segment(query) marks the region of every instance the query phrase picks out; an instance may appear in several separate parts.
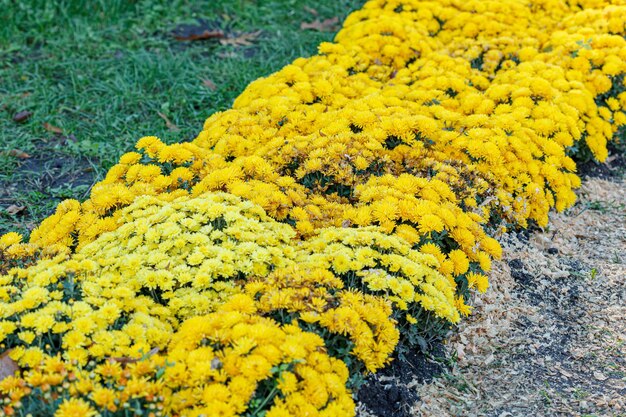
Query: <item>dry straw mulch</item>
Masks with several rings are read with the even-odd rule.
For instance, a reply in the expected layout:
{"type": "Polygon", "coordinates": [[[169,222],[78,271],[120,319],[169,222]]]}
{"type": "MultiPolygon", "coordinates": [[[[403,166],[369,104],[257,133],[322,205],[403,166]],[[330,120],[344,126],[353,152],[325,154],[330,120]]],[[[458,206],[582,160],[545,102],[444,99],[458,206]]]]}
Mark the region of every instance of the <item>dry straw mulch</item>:
{"type": "Polygon", "coordinates": [[[486,294],[475,299],[475,314],[463,323],[446,347],[450,356],[457,358],[451,369],[431,383],[417,387],[420,400],[413,410],[415,416],[626,416],[626,183],[623,179],[610,181],[590,178],[582,187],[578,204],[565,213],[553,215],[548,230],[534,232],[529,235],[507,235],[502,238],[505,254],[503,261],[495,263],[491,279],[492,288],[486,294]]]}

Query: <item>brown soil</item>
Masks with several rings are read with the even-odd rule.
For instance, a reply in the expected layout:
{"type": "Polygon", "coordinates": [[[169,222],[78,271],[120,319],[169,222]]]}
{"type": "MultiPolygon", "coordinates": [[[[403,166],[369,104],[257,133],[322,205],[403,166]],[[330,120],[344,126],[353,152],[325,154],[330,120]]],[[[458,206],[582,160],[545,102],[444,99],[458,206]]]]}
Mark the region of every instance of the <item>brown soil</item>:
{"type": "Polygon", "coordinates": [[[415,387],[420,384],[430,383],[434,377],[445,371],[440,361],[446,354],[443,346],[439,343],[431,347],[430,353],[426,355],[421,352],[410,352],[401,358],[395,358],[390,365],[375,374],[369,376],[357,394],[359,417],[378,416],[411,417],[413,405],[419,400],[415,387]]]}

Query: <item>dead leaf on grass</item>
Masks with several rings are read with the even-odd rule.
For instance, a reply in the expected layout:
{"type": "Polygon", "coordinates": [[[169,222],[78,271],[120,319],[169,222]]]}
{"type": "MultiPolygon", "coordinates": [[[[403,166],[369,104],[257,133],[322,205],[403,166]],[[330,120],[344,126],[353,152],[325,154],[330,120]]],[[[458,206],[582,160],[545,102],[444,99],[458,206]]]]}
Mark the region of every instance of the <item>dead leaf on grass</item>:
{"type": "Polygon", "coordinates": [[[11,215],[16,215],[26,210],[26,206],[24,206],[10,205],[10,206],[6,208],[6,212],[11,215]]]}
{"type": "Polygon", "coordinates": [[[8,151],[8,155],[15,157],[19,159],[27,159],[31,157],[29,154],[21,150],[17,149],[13,149],[13,150],[8,151]]]}
{"type": "Polygon", "coordinates": [[[175,36],[176,39],[180,41],[191,41],[198,40],[215,39],[219,39],[224,37],[224,33],[220,30],[210,31],[206,30],[199,33],[193,34],[186,36],[175,36]]]}
{"type": "Polygon", "coordinates": [[[180,128],[169,120],[169,118],[164,114],[160,112],[157,112],[160,117],[165,121],[167,128],[171,131],[180,131],[180,128]]]}
{"type": "Polygon", "coordinates": [[[304,10],[311,14],[311,15],[318,16],[319,12],[318,14],[317,10],[307,6],[304,6],[304,10]]]}
{"type": "Polygon", "coordinates": [[[8,356],[11,351],[12,350],[8,350],[0,354],[0,381],[1,381],[8,377],[13,376],[15,372],[19,371],[19,367],[15,361],[8,356]]]}
{"type": "Polygon", "coordinates": [[[326,19],[322,21],[318,19],[312,22],[302,22],[300,27],[303,30],[332,31],[335,30],[337,25],[339,21],[339,17],[334,17],[332,18],[326,19]]]}
{"type": "Polygon", "coordinates": [[[196,25],[183,24],[176,27],[172,32],[172,34],[177,41],[192,41],[201,40],[220,39],[225,37],[225,33],[218,27],[217,23],[200,19],[196,25]]]}
{"type": "Polygon", "coordinates": [[[26,111],[21,111],[17,113],[13,116],[13,120],[18,123],[22,123],[26,121],[31,117],[33,113],[29,111],[25,110],[26,111]]]}
{"type": "Polygon", "coordinates": [[[247,32],[236,34],[232,34],[232,36],[220,40],[220,44],[227,46],[227,45],[234,46],[248,46],[253,45],[254,41],[256,41],[259,36],[262,32],[261,29],[253,32],[247,32]]]}
{"type": "Polygon", "coordinates": [[[213,91],[217,90],[217,86],[212,80],[208,79],[202,79],[202,84],[207,87],[211,90],[213,91]]]}
{"type": "Polygon", "coordinates": [[[63,130],[62,129],[58,127],[45,122],[43,125],[44,129],[50,132],[58,134],[62,134],[63,132],[63,130]]]}

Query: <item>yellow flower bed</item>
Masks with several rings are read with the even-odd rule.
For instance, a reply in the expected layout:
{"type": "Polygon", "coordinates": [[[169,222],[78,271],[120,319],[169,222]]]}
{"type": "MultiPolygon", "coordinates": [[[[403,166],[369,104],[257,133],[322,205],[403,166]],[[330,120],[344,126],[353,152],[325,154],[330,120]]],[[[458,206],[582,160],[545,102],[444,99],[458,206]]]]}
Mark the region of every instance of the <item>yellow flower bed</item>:
{"type": "Polygon", "coordinates": [[[245,300],[245,312],[238,309],[238,299],[224,305],[221,312],[196,316],[186,321],[170,339],[167,355],[149,353],[141,359],[115,358],[99,364],[92,360],[84,366],[54,357],[46,357],[40,365],[24,372],[23,378],[9,377],[0,382],[0,388],[9,401],[4,413],[20,412],[21,405],[31,396],[37,395],[39,415],[94,416],[99,412],[106,415],[137,413],[148,415],[225,416],[266,411],[266,416],[305,415],[335,416],[353,414],[354,403],[346,386],[348,371],[344,363],[324,353],[324,340],[316,334],[303,331],[296,325],[280,325],[273,320],[257,316],[249,298],[245,300]]]}
{"type": "Polygon", "coordinates": [[[470,313],[469,298],[473,291],[486,292],[491,261],[502,254],[496,236],[505,229],[547,224],[550,209],[562,210],[575,203],[574,189],[580,185],[574,158],[591,155],[601,162],[607,157],[607,145],[626,125],[626,2],[601,0],[527,2],[519,0],[420,1],[414,0],[372,0],[348,17],[335,42],[322,44],[316,57],[299,59],[276,73],[253,82],[236,100],[232,109],[211,116],[194,142],[166,145],[155,137],[143,137],[93,189],[87,202],[67,200],[24,241],[14,232],[0,237],[0,349],[17,363],[21,372],[0,382],[0,415],[123,415],[133,409],[142,415],[351,416],[355,412],[349,389],[363,372],[374,372],[388,363],[395,349],[415,348],[470,313]]]}

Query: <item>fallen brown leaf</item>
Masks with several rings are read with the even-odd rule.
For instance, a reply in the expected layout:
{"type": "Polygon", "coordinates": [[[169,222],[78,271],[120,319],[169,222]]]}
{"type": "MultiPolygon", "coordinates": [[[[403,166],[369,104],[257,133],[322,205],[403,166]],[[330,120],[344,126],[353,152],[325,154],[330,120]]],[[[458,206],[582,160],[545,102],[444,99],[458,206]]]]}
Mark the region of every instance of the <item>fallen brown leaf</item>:
{"type": "Polygon", "coordinates": [[[62,134],[63,132],[64,131],[60,128],[50,124],[46,122],[44,122],[43,125],[44,129],[48,131],[53,133],[62,134]]]}
{"type": "Polygon", "coordinates": [[[13,116],[13,120],[18,123],[22,123],[26,121],[32,116],[32,112],[25,110],[26,111],[21,111],[17,113],[13,116]]]}
{"type": "Polygon", "coordinates": [[[214,39],[220,39],[225,37],[224,33],[215,23],[200,19],[197,25],[182,24],[176,27],[172,33],[175,39],[181,41],[190,41],[214,39]]]}
{"type": "Polygon", "coordinates": [[[217,86],[212,80],[208,79],[202,79],[202,84],[210,89],[210,90],[215,91],[217,88],[217,86]]]}
{"type": "Polygon", "coordinates": [[[304,10],[311,14],[315,16],[318,16],[318,14],[317,10],[307,6],[304,6],[304,10]]]}
{"type": "Polygon", "coordinates": [[[224,33],[220,30],[210,31],[206,30],[202,32],[195,34],[191,34],[188,36],[175,36],[176,39],[180,41],[206,40],[207,39],[215,38],[219,39],[224,37],[224,33]]]}
{"type": "Polygon", "coordinates": [[[252,32],[242,33],[220,40],[221,45],[240,46],[249,46],[253,44],[253,43],[259,36],[263,32],[260,30],[252,32]]]}
{"type": "Polygon", "coordinates": [[[15,215],[20,213],[26,210],[26,206],[24,206],[10,205],[10,206],[6,208],[6,212],[11,215],[15,215]]]}
{"type": "Polygon", "coordinates": [[[306,30],[329,31],[333,31],[336,27],[339,21],[338,17],[331,18],[321,21],[318,19],[312,22],[302,22],[300,26],[301,30],[306,30]]]}
{"type": "Polygon", "coordinates": [[[19,367],[15,361],[8,356],[11,351],[12,350],[8,350],[0,354],[0,381],[1,381],[8,377],[13,376],[15,372],[19,371],[19,367]]]}
{"type": "Polygon", "coordinates": [[[21,150],[17,149],[13,149],[13,150],[8,151],[8,155],[15,157],[19,159],[27,159],[31,157],[29,154],[21,150]]]}
{"type": "Polygon", "coordinates": [[[160,112],[157,112],[160,117],[165,121],[167,128],[171,131],[180,131],[180,128],[170,121],[168,117],[164,114],[160,112]]]}

